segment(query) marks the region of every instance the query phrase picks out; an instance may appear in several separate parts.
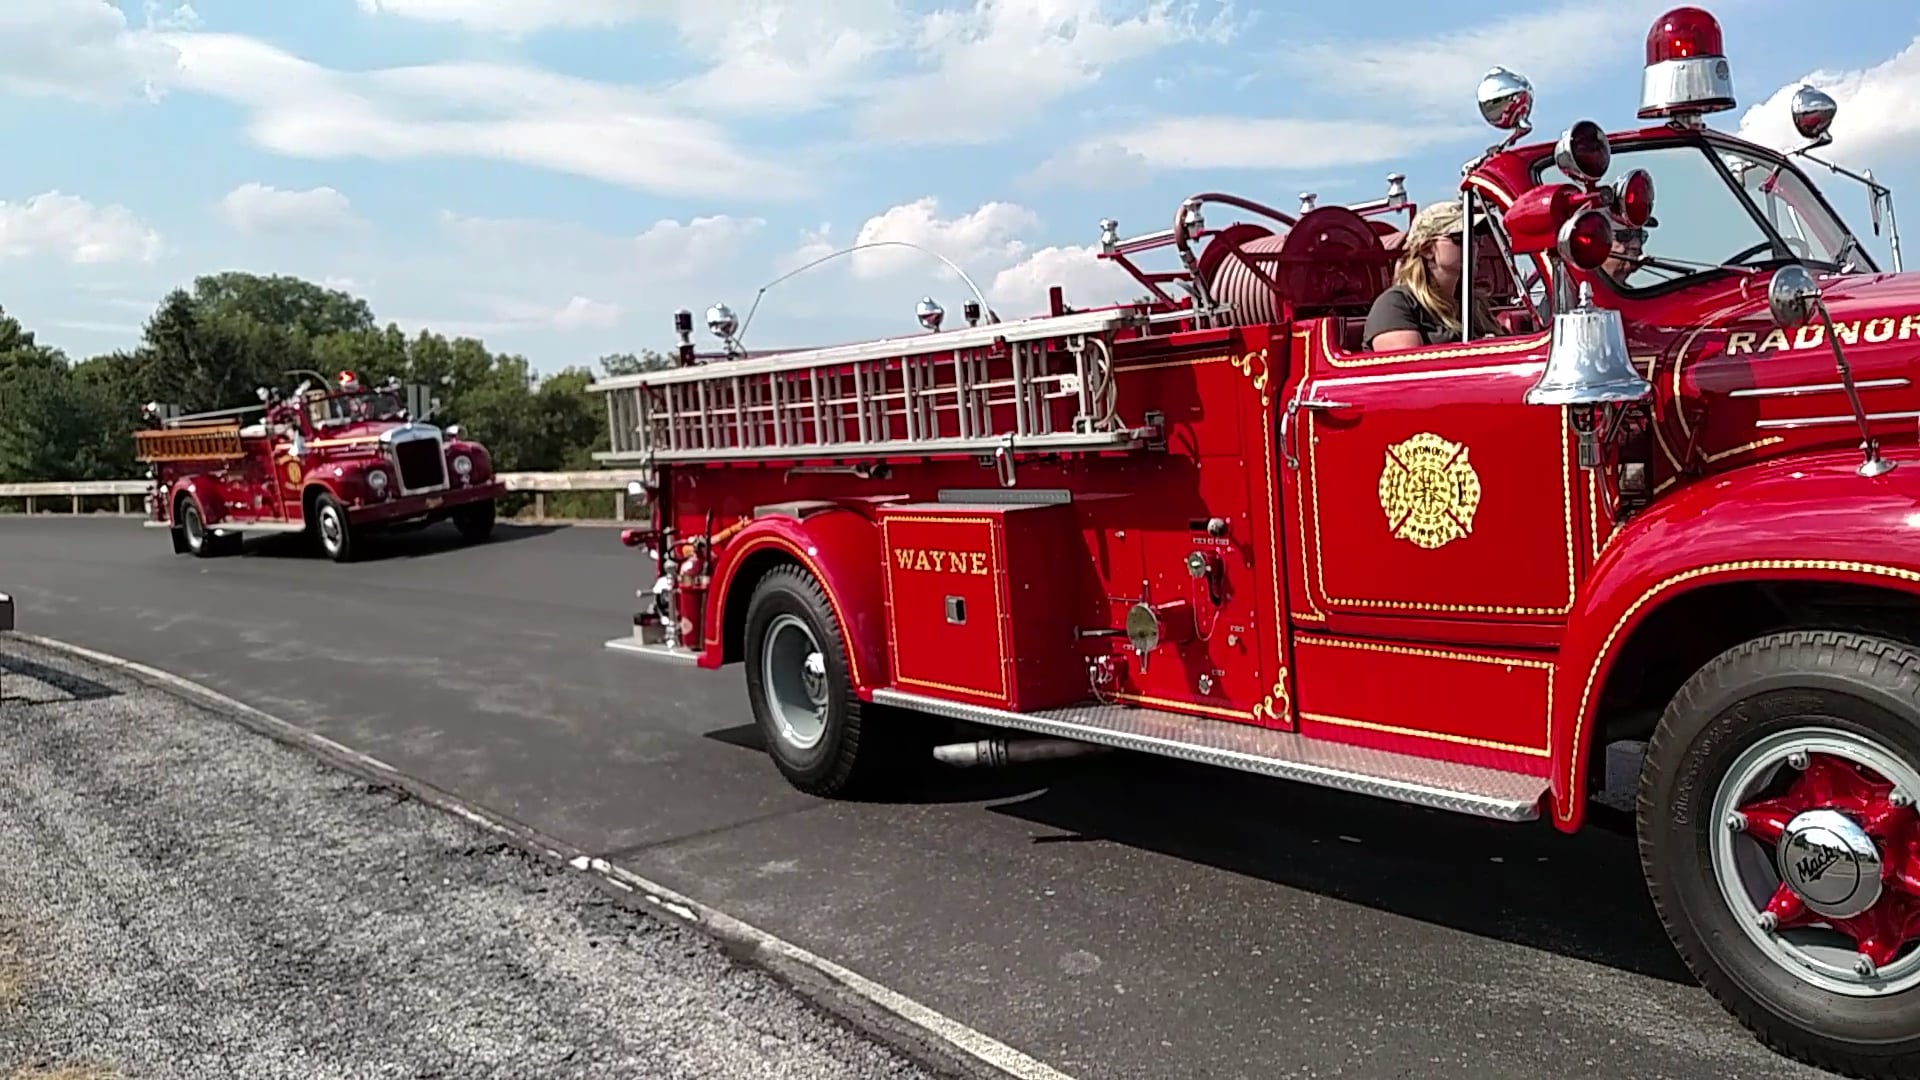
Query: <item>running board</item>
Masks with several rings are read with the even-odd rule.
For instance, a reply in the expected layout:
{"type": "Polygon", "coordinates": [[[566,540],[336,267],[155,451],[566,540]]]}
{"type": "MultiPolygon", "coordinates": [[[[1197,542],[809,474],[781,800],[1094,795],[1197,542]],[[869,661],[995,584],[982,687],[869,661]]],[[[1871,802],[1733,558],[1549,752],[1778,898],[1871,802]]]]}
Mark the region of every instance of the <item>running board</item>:
{"type": "Polygon", "coordinates": [[[697,662],[699,654],[685,648],[671,647],[661,644],[641,642],[632,636],[624,636],[604,642],[607,649],[657,659],[692,664],[697,662]]]}
{"type": "MultiPolygon", "coordinates": [[[[302,523],[264,521],[235,524],[222,524],[208,527],[208,531],[215,534],[256,532],[261,533],[298,533],[306,531],[306,526],[302,523]]],[[[172,527],[170,522],[147,520],[142,523],[144,528],[157,528],[164,529],[172,527]]]]}
{"type": "Polygon", "coordinates": [[[1537,820],[1549,784],[1545,778],[1372,749],[1272,729],[1143,708],[1092,705],[1026,713],[1014,712],[881,688],[871,694],[875,703],[907,708],[974,723],[1165,756],[1509,822],[1537,820]]]}

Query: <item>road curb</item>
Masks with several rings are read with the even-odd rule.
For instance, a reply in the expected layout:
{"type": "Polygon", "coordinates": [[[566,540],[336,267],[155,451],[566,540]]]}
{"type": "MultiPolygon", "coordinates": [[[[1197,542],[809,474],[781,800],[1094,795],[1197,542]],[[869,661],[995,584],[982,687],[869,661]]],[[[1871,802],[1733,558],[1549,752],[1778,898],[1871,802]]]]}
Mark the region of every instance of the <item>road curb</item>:
{"type": "Polygon", "coordinates": [[[14,631],[6,637],[112,669],[155,690],[186,699],[268,738],[308,753],[367,782],[392,789],[506,839],[522,851],[585,876],[618,895],[638,897],[650,911],[711,936],[734,959],[767,972],[830,1017],[955,1080],[1075,1080],[1071,1076],[844,967],[756,927],[515,820],[480,807],[386,763],[184,677],[134,661],[45,636],[14,631]]]}

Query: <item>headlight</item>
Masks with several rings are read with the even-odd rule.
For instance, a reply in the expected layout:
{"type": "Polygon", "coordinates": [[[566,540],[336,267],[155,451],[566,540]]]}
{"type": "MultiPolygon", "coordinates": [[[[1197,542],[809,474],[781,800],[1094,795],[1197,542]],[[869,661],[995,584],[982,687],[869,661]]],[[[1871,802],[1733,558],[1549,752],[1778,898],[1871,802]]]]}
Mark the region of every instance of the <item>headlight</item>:
{"type": "Polygon", "coordinates": [[[366,476],[366,482],[370,490],[376,495],[384,494],[388,485],[388,477],[384,471],[376,469],[368,472],[366,476]]]}
{"type": "Polygon", "coordinates": [[[473,466],[471,459],[465,454],[455,456],[452,463],[454,471],[464,480],[470,476],[473,466]]]}

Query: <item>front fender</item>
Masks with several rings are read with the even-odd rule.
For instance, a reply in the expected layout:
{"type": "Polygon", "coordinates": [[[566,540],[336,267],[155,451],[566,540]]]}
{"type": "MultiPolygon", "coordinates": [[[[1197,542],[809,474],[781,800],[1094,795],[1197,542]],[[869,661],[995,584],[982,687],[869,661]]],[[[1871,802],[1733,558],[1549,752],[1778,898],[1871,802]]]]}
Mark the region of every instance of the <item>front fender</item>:
{"type": "Polygon", "coordinates": [[[745,604],[764,566],[792,560],[808,570],[821,584],[840,623],[855,689],[864,697],[871,689],[885,685],[892,679],[886,655],[887,626],[880,571],[884,562],[876,522],[851,508],[835,507],[798,517],[782,513],[756,518],[718,552],[705,614],[700,667],[715,668],[724,663],[730,616],[743,617],[745,604]]]}
{"type": "Polygon", "coordinates": [[[1873,479],[1857,475],[1858,452],[1837,452],[1757,464],[1696,482],[1634,519],[1615,536],[1590,574],[1571,617],[1556,667],[1553,715],[1549,718],[1555,826],[1573,832],[1583,820],[1588,778],[1586,774],[1600,692],[1621,649],[1635,628],[1663,606],[1697,588],[1742,580],[1822,580],[1872,584],[1920,593],[1920,461],[1907,454],[1903,466],[1873,479]]]}

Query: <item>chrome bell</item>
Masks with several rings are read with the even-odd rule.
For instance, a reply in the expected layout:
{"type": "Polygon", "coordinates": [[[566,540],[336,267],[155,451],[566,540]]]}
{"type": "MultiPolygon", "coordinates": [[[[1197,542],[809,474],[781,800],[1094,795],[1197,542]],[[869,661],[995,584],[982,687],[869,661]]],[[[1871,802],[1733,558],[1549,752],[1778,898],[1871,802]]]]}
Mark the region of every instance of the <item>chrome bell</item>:
{"type": "Polygon", "coordinates": [[[1527,405],[1593,405],[1644,400],[1653,388],[1630,363],[1622,319],[1617,310],[1594,306],[1591,283],[1581,283],[1578,307],[1555,313],[1546,366],[1539,380],[1524,394],[1527,405]]]}

